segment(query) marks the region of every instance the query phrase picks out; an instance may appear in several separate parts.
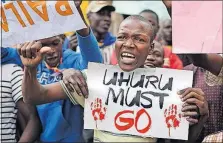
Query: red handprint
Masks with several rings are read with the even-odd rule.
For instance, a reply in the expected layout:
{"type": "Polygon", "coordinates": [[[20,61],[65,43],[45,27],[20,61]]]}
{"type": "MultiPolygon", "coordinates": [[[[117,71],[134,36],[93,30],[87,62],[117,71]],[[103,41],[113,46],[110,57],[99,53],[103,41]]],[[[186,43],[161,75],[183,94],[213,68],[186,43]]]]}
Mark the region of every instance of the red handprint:
{"type": "Polygon", "coordinates": [[[178,115],[177,112],[177,105],[172,104],[172,105],[169,106],[169,109],[165,109],[164,114],[165,119],[166,117],[166,122],[167,126],[169,129],[169,137],[170,135],[170,128],[172,128],[176,129],[177,126],[178,128],[181,120],[181,116],[180,112],[178,115]]]}
{"type": "Polygon", "coordinates": [[[102,100],[98,98],[96,98],[94,102],[91,103],[92,116],[93,116],[96,123],[96,129],[97,127],[97,120],[100,120],[101,121],[105,119],[106,109],[107,111],[106,107],[102,107],[102,100]]]}

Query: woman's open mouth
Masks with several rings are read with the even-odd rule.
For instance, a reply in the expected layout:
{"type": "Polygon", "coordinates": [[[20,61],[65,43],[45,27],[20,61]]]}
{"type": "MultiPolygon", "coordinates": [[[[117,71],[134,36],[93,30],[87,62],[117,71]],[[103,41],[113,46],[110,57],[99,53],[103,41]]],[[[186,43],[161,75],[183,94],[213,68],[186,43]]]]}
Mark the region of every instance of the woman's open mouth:
{"type": "Polygon", "coordinates": [[[122,62],[122,63],[127,64],[131,64],[135,63],[136,59],[136,58],[133,54],[125,52],[124,51],[121,55],[121,58],[120,58],[122,62]]]}

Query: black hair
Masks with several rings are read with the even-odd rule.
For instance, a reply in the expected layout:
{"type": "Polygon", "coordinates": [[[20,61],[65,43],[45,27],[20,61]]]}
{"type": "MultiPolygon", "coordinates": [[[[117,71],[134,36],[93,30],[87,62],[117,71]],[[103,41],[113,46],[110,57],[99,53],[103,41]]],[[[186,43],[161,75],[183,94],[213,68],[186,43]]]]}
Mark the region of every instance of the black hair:
{"type": "Polygon", "coordinates": [[[148,9],[146,9],[141,12],[140,13],[140,14],[145,13],[151,13],[155,15],[158,23],[159,23],[159,17],[157,13],[152,10],[148,9]]]}
{"type": "Polygon", "coordinates": [[[139,15],[132,15],[130,16],[129,16],[125,19],[122,21],[129,20],[138,20],[145,23],[149,25],[149,27],[152,31],[152,34],[151,41],[152,43],[155,38],[155,32],[154,27],[150,24],[152,23],[148,22],[148,20],[143,17],[139,15]]]}

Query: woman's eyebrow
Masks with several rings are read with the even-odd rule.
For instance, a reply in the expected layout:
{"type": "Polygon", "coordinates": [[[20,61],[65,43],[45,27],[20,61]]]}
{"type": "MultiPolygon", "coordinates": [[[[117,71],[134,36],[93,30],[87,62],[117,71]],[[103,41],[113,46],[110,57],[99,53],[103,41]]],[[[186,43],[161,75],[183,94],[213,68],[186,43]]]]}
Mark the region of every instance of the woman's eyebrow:
{"type": "Polygon", "coordinates": [[[153,53],[162,53],[158,50],[153,50],[153,53]]]}
{"type": "Polygon", "coordinates": [[[122,31],[117,34],[129,34],[126,32],[122,31]]]}
{"type": "Polygon", "coordinates": [[[137,36],[144,36],[149,37],[147,34],[141,33],[135,33],[132,35],[137,36]]]}

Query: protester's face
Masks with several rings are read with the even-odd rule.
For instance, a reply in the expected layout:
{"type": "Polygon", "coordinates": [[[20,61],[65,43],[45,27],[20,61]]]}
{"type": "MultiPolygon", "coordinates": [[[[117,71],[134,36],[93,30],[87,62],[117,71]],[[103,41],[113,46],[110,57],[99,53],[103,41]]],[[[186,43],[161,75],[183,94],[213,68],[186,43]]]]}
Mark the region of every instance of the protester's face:
{"type": "Polygon", "coordinates": [[[146,67],[153,67],[151,68],[158,67],[162,67],[164,62],[164,50],[162,46],[157,42],[155,42],[154,49],[148,54],[145,64],[146,67]]]}
{"type": "Polygon", "coordinates": [[[56,67],[60,62],[60,61],[62,54],[62,39],[58,36],[54,36],[56,37],[53,37],[45,39],[40,40],[41,44],[42,42],[42,47],[46,46],[51,47],[51,51],[47,53],[45,57],[44,56],[44,61],[51,67],[56,67]]]}
{"type": "Polygon", "coordinates": [[[164,40],[168,41],[172,41],[172,24],[171,20],[167,20],[163,22],[163,32],[164,40]]]}
{"type": "Polygon", "coordinates": [[[115,46],[116,48],[116,52],[118,63],[121,69],[125,71],[131,71],[137,68],[145,66],[144,65],[144,63],[148,54],[148,53],[152,48],[151,44],[152,30],[148,27],[149,25],[145,23],[138,20],[132,19],[128,19],[124,21],[120,25],[117,38],[115,46]]]}
{"type": "Polygon", "coordinates": [[[143,12],[139,14],[146,19],[151,23],[154,28],[155,35],[157,33],[159,29],[159,25],[156,15],[152,13],[147,12],[143,12]]]}
{"type": "Polygon", "coordinates": [[[98,12],[96,13],[90,13],[89,12],[88,17],[91,27],[94,31],[100,33],[98,34],[103,34],[107,33],[110,27],[111,23],[111,11],[110,11],[106,9],[103,9],[98,12]]]}

